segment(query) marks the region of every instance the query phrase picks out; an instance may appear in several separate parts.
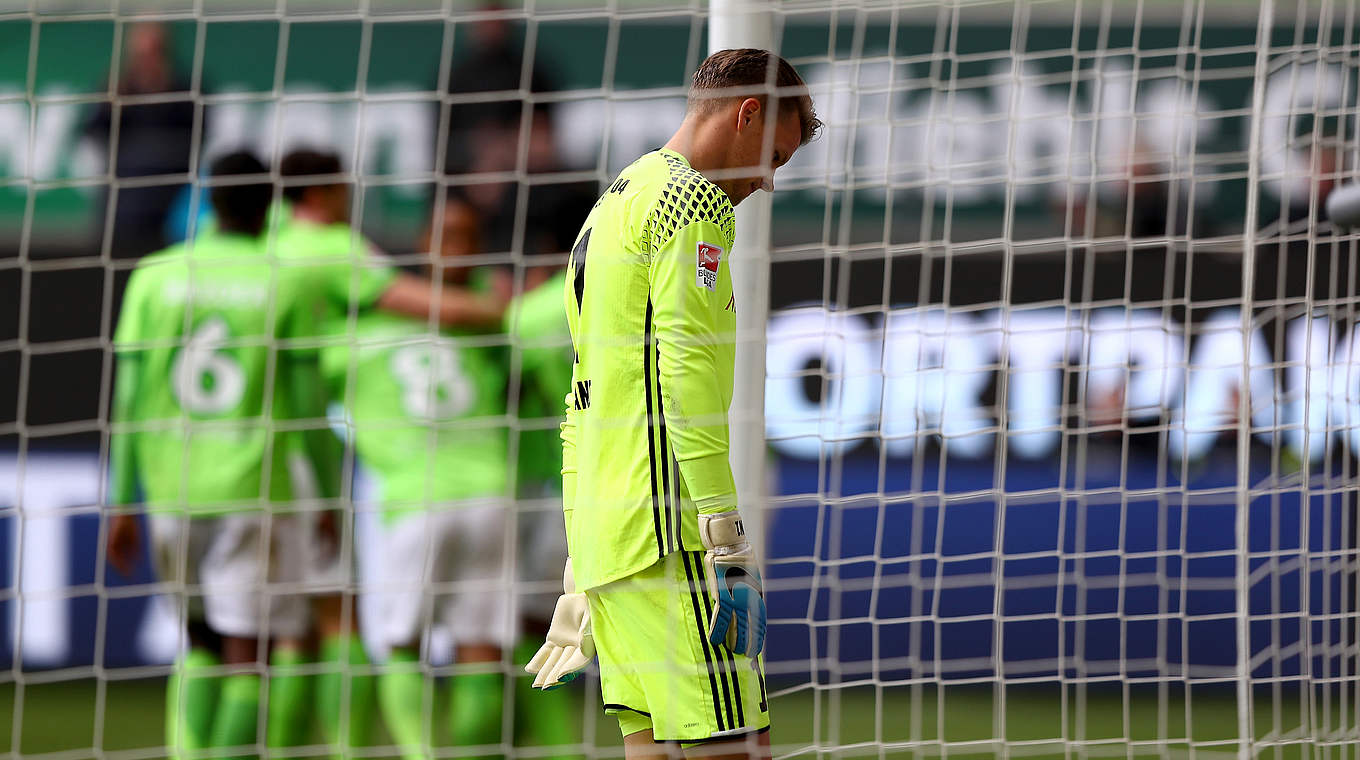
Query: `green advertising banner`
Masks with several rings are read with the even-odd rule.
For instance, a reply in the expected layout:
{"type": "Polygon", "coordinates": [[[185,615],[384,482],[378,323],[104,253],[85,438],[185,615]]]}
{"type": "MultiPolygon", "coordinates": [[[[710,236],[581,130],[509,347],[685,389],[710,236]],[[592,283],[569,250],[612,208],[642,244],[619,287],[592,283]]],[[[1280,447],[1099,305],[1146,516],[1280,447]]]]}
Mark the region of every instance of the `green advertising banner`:
{"type": "MultiPolygon", "coordinates": [[[[1247,146],[1256,58],[1254,18],[1236,19],[1220,4],[1214,21],[1157,13],[1152,20],[1005,16],[929,11],[784,16],[779,44],[813,84],[827,133],[799,154],[778,180],[776,242],[785,245],[899,245],[930,241],[1061,239],[1071,234],[1123,235],[1121,211],[1113,224],[1091,212],[1100,207],[1122,209],[1130,178],[1159,182],[1171,213],[1192,219],[1170,227],[1197,237],[1240,234],[1252,166],[1247,146]]],[[[203,103],[200,160],[245,146],[266,155],[303,144],[330,146],[356,166],[365,183],[362,225],[377,239],[395,247],[410,246],[423,222],[435,175],[441,55],[447,49],[456,64],[473,45],[469,25],[428,17],[332,21],[300,19],[170,21],[175,60],[186,78],[197,69],[203,103]]],[[[95,102],[104,97],[121,23],[61,18],[0,20],[0,228],[6,249],[28,239],[34,252],[93,245],[100,239],[106,146],[83,136],[95,102]]],[[[593,170],[601,182],[640,153],[664,142],[683,112],[683,86],[707,40],[704,22],[688,16],[625,13],[613,19],[603,11],[552,14],[517,27],[556,84],[556,145],[567,168],[593,170]]],[[[1355,44],[1350,27],[1311,20],[1277,28],[1268,72],[1259,161],[1264,221],[1308,200],[1319,144],[1353,137],[1356,97],[1355,44]]]]}

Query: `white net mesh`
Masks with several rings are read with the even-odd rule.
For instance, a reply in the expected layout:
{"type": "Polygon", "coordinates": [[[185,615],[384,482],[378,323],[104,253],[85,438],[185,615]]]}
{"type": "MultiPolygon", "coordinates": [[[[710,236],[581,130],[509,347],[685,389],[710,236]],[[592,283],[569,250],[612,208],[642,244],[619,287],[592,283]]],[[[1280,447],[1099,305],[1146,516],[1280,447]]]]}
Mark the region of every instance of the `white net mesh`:
{"type": "MultiPolygon", "coordinates": [[[[768,5],[778,48],[808,79],[827,130],[775,178],[764,416],[770,466],[765,531],[772,739],[776,755],[1360,757],[1355,561],[1355,453],[1360,444],[1355,236],[1326,219],[1325,198],[1353,178],[1357,162],[1357,4],[1150,0],[1134,2],[797,2],[768,5]]],[[[246,147],[270,166],[299,146],[335,151],[354,186],[353,224],[400,263],[416,266],[445,233],[425,234],[432,203],[464,195],[485,211],[481,261],[502,268],[522,295],[540,264],[560,264],[585,212],[571,204],[581,183],[590,197],[636,156],[664,143],[682,116],[685,82],[708,48],[706,3],[530,1],[493,7],[456,2],[0,3],[0,541],[1,679],[0,752],[68,758],[162,756],[167,666],[182,646],[178,622],[145,560],[130,579],[106,569],[102,545],[116,320],[127,275],[141,257],[203,227],[202,173],[213,158],[246,147]],[[162,48],[132,28],[160,24],[162,48]]],[[[623,751],[593,682],[573,696],[569,748],[550,749],[515,730],[533,705],[509,694],[497,754],[618,756],[623,751]]],[[[423,709],[432,753],[453,757],[442,687],[429,680],[423,709]]],[[[378,572],[365,546],[378,518],[361,510],[356,520],[357,591],[378,572]]],[[[524,345],[508,343],[506,410],[519,408],[524,345]]],[[[555,428],[552,414],[505,415],[516,454],[522,432],[555,428]]],[[[557,498],[520,492],[521,527],[556,512],[557,498]]],[[[427,645],[430,675],[450,674],[447,632],[427,645]]],[[[551,571],[521,570],[516,595],[552,591],[551,571]]],[[[357,755],[396,755],[391,735],[381,727],[357,755]]],[[[510,552],[516,560],[555,552],[531,546],[510,552]]],[[[287,752],[329,754],[320,742],[287,752]]]]}

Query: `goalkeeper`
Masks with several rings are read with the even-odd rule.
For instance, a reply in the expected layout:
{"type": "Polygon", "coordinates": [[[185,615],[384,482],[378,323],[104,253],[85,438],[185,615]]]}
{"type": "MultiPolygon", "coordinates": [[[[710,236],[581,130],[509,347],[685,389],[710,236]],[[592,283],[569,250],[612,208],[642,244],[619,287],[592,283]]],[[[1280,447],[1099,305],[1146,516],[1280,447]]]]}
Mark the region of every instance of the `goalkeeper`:
{"type": "Polygon", "coordinates": [[[685,120],[664,148],[640,158],[622,172],[595,205],[578,236],[569,261],[565,302],[576,358],[562,431],[564,507],[569,553],[563,589],[546,642],[529,666],[543,689],[576,677],[598,651],[604,706],[619,722],[629,760],[666,757],[673,751],[659,743],[678,742],[696,756],[767,755],[769,722],[761,661],[765,630],[765,611],[756,559],[744,535],[730,466],[727,415],[733,383],[735,307],[727,259],[734,241],[734,206],[758,189],[772,190],[772,176],[820,127],[804,83],[789,63],[762,49],[723,50],[707,58],[694,73],[685,120]]]}

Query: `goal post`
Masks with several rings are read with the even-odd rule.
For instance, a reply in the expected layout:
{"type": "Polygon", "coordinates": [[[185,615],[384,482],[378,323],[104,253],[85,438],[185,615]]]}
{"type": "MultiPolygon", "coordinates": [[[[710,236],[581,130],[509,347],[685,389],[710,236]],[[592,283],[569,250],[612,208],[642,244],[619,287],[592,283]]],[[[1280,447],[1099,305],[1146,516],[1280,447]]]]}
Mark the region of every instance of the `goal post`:
{"type": "MultiPolygon", "coordinates": [[[[768,320],[772,208],[773,200],[769,194],[755,193],[736,208],[736,243],[731,262],[734,294],[737,305],[737,360],[731,409],[731,461],[743,518],[759,552],[763,548],[768,505],[767,461],[768,449],[765,439],[765,330],[768,320]]],[[[709,10],[709,54],[723,49],[748,47],[775,51],[775,13],[765,0],[712,0],[709,10]]]]}

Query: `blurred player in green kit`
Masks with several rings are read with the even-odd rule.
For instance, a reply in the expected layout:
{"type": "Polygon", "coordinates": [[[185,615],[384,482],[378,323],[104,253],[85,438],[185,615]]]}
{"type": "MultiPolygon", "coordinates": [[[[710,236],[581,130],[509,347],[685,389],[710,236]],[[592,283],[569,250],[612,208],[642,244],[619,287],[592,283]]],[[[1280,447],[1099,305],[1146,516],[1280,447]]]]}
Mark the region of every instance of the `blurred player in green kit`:
{"type": "MultiPolygon", "coordinates": [[[[469,328],[436,329],[431,322],[366,310],[356,316],[354,342],[322,349],[323,372],[333,397],[342,399],[356,457],[375,485],[373,496],[380,518],[379,630],[372,632],[390,647],[390,657],[378,681],[379,700],[388,728],[408,760],[430,757],[426,679],[431,676],[422,663],[421,649],[431,624],[440,622],[451,632],[460,669],[451,679],[452,738],[460,746],[501,744],[504,673],[500,666],[502,651],[514,641],[507,500],[509,483],[505,421],[506,366],[502,339],[469,328]]],[[[459,257],[480,252],[478,219],[471,205],[453,196],[438,208],[431,226],[432,273],[446,285],[479,291],[483,275],[458,262],[459,257]]]]}
{"type": "MultiPolygon", "coordinates": [[[[498,329],[506,300],[492,291],[480,293],[404,273],[389,262],[350,223],[351,192],[337,154],[305,149],[291,152],[280,163],[286,209],[275,240],[279,256],[311,265],[326,358],[334,362],[365,336],[361,326],[372,320],[404,323],[412,317],[423,331],[428,320],[476,329],[498,329]]],[[[333,752],[340,757],[345,749],[368,745],[376,696],[367,658],[359,637],[353,585],[352,520],[335,520],[336,511],[329,511],[304,546],[306,588],[312,595],[317,653],[323,666],[315,683],[315,708],[333,752]]],[[[293,447],[289,463],[296,482],[309,485],[308,494],[332,501],[343,494],[343,443],[332,437],[329,449],[293,447]]],[[[311,693],[302,687],[271,703],[271,736],[276,746],[294,746],[304,743],[310,731],[311,693]]],[[[280,665],[300,665],[308,658],[312,642],[299,640],[280,648],[280,665]]],[[[332,377],[330,399],[342,403],[347,385],[343,376],[332,377]]],[[[343,500],[337,515],[350,515],[343,500]]]]}
{"type": "MultiPolygon", "coordinates": [[[[522,294],[512,301],[505,318],[505,329],[518,360],[511,359],[510,368],[518,368],[518,447],[516,484],[520,503],[518,530],[518,569],[522,586],[545,589],[541,592],[530,591],[520,595],[520,614],[527,637],[516,646],[515,662],[523,666],[533,657],[548,629],[560,585],[560,573],[567,554],[561,506],[561,450],[559,431],[563,393],[571,384],[572,351],[568,326],[561,303],[566,277],[564,267],[538,265],[526,269],[522,294]]],[[[564,746],[579,743],[582,717],[579,707],[565,690],[534,694],[531,678],[522,677],[517,680],[516,705],[528,745],[564,746]]],[[[573,756],[559,751],[554,757],[573,756]]],[[[513,380],[511,398],[516,398],[513,380]]]]}
{"type": "MultiPolygon", "coordinates": [[[[213,162],[211,202],[219,221],[214,231],[141,260],[129,281],[114,340],[118,371],[113,413],[111,502],[117,507],[134,504],[140,494],[151,525],[153,557],[161,580],[174,585],[191,642],[169,683],[167,733],[170,754],[236,755],[260,745],[261,658],[276,640],[300,637],[308,627],[305,599],[297,592],[302,575],[298,547],[306,516],[292,513],[294,495],[286,464],[287,438],[299,434],[304,450],[324,446],[330,432],[303,422],[325,414],[317,375],[316,332],[310,267],[288,265],[270,253],[264,229],[272,192],[264,165],[247,153],[232,153],[213,162]],[[302,433],[281,432],[292,426],[302,433]]],[[[108,526],[109,563],[125,574],[130,572],[141,550],[141,529],[135,513],[118,508],[108,526]]],[[[270,677],[270,697],[294,688],[295,676],[270,677]]]]}

